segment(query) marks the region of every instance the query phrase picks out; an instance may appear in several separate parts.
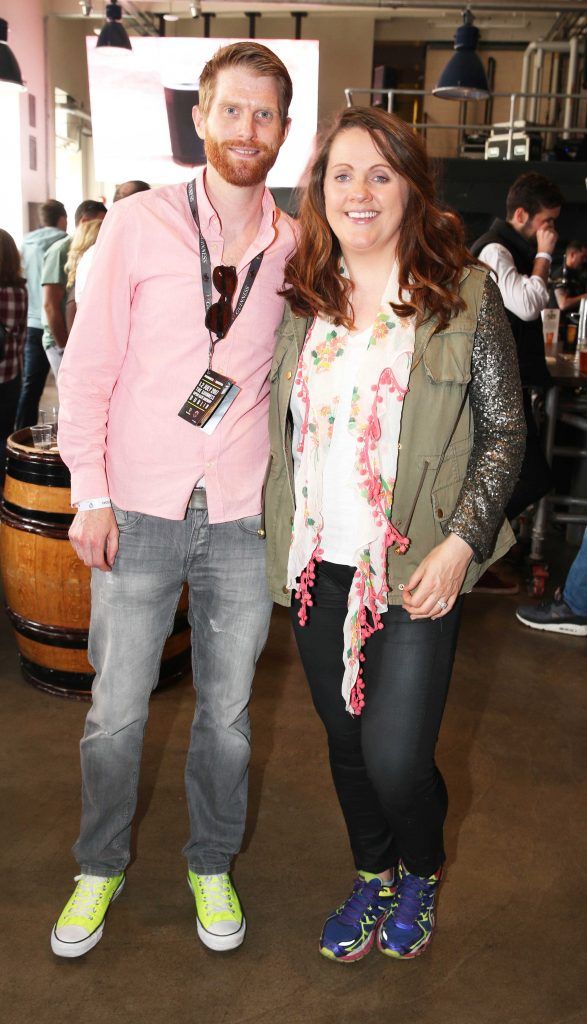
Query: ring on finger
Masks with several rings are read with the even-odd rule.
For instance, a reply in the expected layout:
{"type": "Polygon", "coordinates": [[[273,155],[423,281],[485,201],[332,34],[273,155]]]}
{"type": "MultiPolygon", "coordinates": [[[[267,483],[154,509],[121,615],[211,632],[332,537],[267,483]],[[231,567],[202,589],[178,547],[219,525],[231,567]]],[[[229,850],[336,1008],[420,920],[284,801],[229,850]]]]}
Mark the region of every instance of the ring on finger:
{"type": "Polygon", "coordinates": [[[442,599],[437,600],[437,604],[440,608],[440,609],[444,611],[448,606],[448,603],[442,599]]]}

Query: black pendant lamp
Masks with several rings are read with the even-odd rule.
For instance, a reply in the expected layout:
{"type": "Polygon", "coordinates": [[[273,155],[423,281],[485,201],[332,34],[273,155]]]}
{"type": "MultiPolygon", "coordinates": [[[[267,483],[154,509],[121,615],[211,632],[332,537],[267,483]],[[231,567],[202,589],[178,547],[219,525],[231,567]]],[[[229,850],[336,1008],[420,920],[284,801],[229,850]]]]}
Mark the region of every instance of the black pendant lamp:
{"type": "Polygon", "coordinates": [[[132,50],[131,43],[127,32],[121,22],[122,16],[122,10],[118,2],[113,2],[106,5],[106,23],[103,27],[98,38],[97,47],[114,47],[132,50]]]}
{"type": "Polygon", "coordinates": [[[21,90],[25,89],[19,65],[14,55],[7,42],[8,36],[8,22],[4,19],[0,17],[0,87],[13,87],[21,90]]]}
{"type": "Polygon", "coordinates": [[[473,24],[474,20],[472,12],[467,10],[463,12],[463,25],[457,29],[454,41],[455,52],[444,69],[437,84],[433,90],[433,94],[440,98],[459,100],[480,100],[487,99],[490,93],[485,71],[476,50],[480,32],[473,24]]]}

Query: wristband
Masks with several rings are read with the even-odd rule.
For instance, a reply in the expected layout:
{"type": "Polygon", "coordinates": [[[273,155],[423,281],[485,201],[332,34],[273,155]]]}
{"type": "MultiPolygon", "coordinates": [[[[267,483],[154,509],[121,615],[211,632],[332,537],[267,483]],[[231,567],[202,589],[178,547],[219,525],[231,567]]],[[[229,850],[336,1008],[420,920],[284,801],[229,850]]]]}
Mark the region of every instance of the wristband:
{"type": "Polygon", "coordinates": [[[542,251],[536,253],[535,258],[536,259],[545,259],[550,263],[552,263],[552,259],[553,259],[552,255],[546,252],[542,251]]]}
{"type": "Polygon", "coordinates": [[[106,508],[111,506],[111,498],[103,497],[89,500],[83,500],[77,503],[77,507],[78,511],[82,511],[106,508]]]}

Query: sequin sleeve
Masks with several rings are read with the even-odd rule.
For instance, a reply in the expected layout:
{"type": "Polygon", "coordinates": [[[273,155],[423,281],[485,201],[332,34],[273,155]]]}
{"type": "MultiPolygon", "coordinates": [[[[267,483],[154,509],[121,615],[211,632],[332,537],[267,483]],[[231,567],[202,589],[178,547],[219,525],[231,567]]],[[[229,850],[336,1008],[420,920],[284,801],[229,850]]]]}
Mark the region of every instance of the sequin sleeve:
{"type": "Polygon", "coordinates": [[[480,305],[473,349],[469,394],[474,426],[474,441],[466,474],[455,509],[444,528],[463,538],[473,548],[475,561],[482,562],[490,555],[505,509],[518,477],[524,453],[526,429],[523,411],[519,369],[514,340],[498,287],[488,275],[480,305]]]}

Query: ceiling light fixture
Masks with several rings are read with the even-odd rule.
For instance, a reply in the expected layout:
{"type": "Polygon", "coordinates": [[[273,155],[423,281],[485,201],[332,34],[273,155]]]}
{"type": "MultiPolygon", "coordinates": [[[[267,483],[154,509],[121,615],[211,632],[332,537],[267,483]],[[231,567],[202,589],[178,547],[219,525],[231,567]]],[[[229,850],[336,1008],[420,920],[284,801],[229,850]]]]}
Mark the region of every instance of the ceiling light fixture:
{"type": "Polygon", "coordinates": [[[14,55],[7,42],[8,36],[8,22],[4,19],[0,17],[0,86],[23,91],[26,89],[22,77],[19,65],[14,55]]]}
{"type": "Polygon", "coordinates": [[[475,52],[480,33],[473,23],[474,19],[472,12],[468,9],[463,12],[463,25],[457,28],[454,39],[455,52],[444,69],[437,84],[433,90],[433,94],[440,98],[459,100],[486,100],[490,94],[486,74],[478,54],[475,52]]]}
{"type": "Polygon", "coordinates": [[[79,0],[79,6],[81,7],[83,16],[88,18],[92,14],[93,8],[91,2],[86,2],[86,0],[79,0]]]}
{"type": "Polygon", "coordinates": [[[113,47],[131,50],[131,43],[127,31],[121,23],[122,15],[122,10],[118,2],[113,2],[106,5],[106,22],[101,31],[97,43],[97,47],[113,47]]]}
{"type": "Polygon", "coordinates": [[[201,11],[201,0],[196,0],[196,2],[191,2],[189,6],[190,15],[193,20],[199,18],[201,11]]]}

